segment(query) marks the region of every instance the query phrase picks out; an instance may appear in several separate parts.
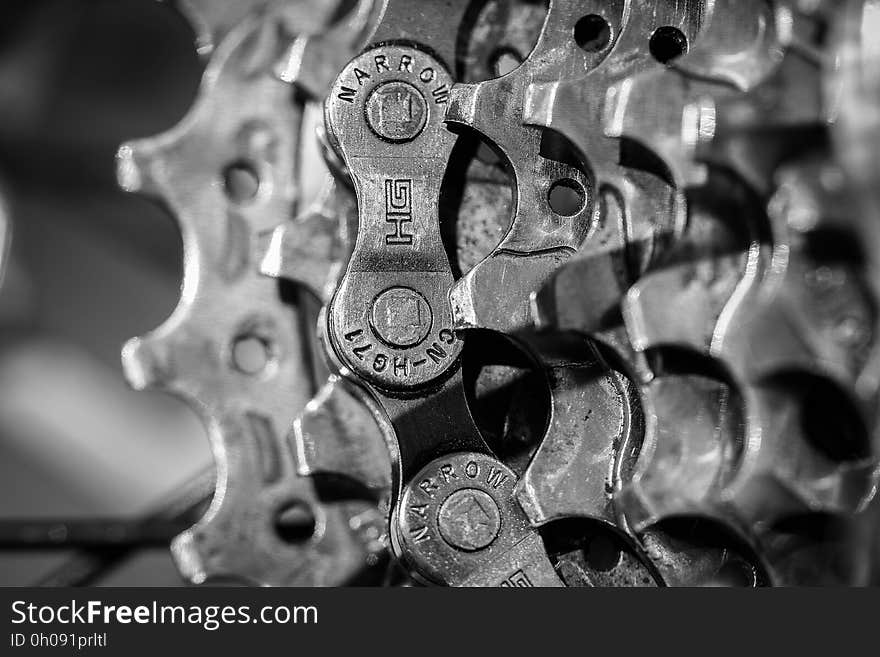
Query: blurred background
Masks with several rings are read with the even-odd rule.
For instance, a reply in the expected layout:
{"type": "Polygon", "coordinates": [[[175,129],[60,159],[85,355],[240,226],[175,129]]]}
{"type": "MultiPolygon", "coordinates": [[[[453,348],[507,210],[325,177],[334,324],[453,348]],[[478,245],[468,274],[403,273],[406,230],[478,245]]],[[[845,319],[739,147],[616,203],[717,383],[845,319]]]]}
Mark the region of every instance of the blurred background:
{"type": "Polygon", "coordinates": [[[193,47],[193,34],[184,20],[168,5],[148,0],[3,0],[0,23],[0,188],[11,223],[12,238],[5,279],[0,290],[0,528],[0,585],[46,584],[78,564],[82,584],[168,585],[181,583],[165,546],[138,552],[130,559],[108,558],[101,568],[61,549],[16,550],[16,538],[65,541],[65,526],[21,526],[17,519],[124,518],[147,514],[211,468],[208,441],[198,420],[181,402],[161,394],[132,392],[123,379],[119,352],[124,341],[158,326],[177,304],[181,274],[181,244],[175,221],[158,206],[143,198],[118,191],[114,155],[122,141],[166,131],[186,113],[196,93],[202,66],[193,47]]]}

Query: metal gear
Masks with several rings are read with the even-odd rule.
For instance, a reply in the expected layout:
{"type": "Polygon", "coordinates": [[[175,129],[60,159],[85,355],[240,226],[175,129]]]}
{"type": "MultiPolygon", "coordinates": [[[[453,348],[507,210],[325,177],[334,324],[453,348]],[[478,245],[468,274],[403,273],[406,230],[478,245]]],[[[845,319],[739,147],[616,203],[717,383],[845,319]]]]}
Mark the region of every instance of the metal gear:
{"type": "Polygon", "coordinates": [[[362,0],[344,3],[281,0],[245,3],[183,3],[209,63],[200,96],[189,117],[167,135],[122,146],[119,159],[122,186],[163,197],[182,225],[186,263],[180,307],[162,328],[125,346],[125,370],[136,387],[157,387],[190,399],[210,428],[219,472],[214,502],[203,520],[175,541],[175,556],[190,581],[229,576],[260,584],[335,585],[396,563],[408,574],[394,582],[466,586],[589,586],[862,584],[871,558],[856,535],[877,485],[878,333],[878,96],[875,54],[862,40],[876,0],[547,0],[362,0]],[[313,139],[323,154],[321,195],[304,209],[299,181],[304,150],[313,139]],[[307,536],[285,540],[284,519],[304,513],[315,520],[307,536]],[[324,122],[315,135],[302,134],[303,117],[323,102],[324,122]],[[284,292],[291,283],[300,291],[297,304],[284,292]]]}
{"type": "MultiPolygon", "coordinates": [[[[181,395],[199,411],[209,429],[217,461],[217,485],[213,502],[202,522],[176,539],[172,550],[185,576],[196,583],[221,576],[264,585],[322,585],[343,583],[371,565],[382,548],[378,540],[381,516],[374,505],[359,500],[323,503],[312,481],[297,474],[285,432],[312,394],[311,370],[303,363],[308,344],[301,309],[284,302],[275,283],[259,273],[259,264],[271,231],[295,211],[300,193],[295,176],[304,106],[320,81],[311,59],[340,57],[336,40],[330,49],[323,36],[308,39],[318,9],[328,10],[325,2],[284,6],[283,19],[271,9],[235,25],[218,40],[205,73],[201,99],[180,125],[166,135],[122,146],[119,155],[120,182],[125,189],[160,196],[178,217],[184,240],[186,265],[180,306],[166,323],[148,336],[130,341],[123,353],[126,373],[135,387],[152,387],[181,395]],[[305,25],[305,33],[289,34],[290,24],[305,25]],[[304,96],[293,101],[294,88],[304,96]]],[[[371,17],[372,3],[360,3],[345,20],[344,34],[349,37],[366,28],[371,17]]],[[[207,7],[211,20],[223,18],[207,7]]]]}

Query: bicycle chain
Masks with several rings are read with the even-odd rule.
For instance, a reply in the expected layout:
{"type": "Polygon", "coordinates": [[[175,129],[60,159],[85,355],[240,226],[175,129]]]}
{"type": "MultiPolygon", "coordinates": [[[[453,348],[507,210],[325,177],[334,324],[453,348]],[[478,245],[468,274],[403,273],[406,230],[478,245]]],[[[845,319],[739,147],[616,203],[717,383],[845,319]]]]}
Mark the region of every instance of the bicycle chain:
{"type": "Polygon", "coordinates": [[[206,11],[203,43],[215,43],[200,103],[175,137],[161,139],[162,164],[132,166],[135,149],[122,149],[122,178],[129,188],[156,176],[184,228],[188,272],[173,326],[191,326],[172,353],[167,345],[127,367],[132,377],[197,399],[213,427],[220,476],[213,509],[197,528],[207,549],[189,534],[175,548],[191,580],[224,574],[264,583],[341,584],[389,550],[418,581],[431,584],[508,586],[859,583],[865,574],[848,534],[876,487],[877,320],[873,246],[874,181],[848,144],[879,134],[844,103],[829,135],[829,112],[845,92],[853,105],[873,102],[868,50],[853,48],[865,0],[838,11],[831,3],[784,0],[642,0],[509,2],[379,0],[359,3],[346,17],[322,14],[336,28],[323,37],[293,37],[296,30],[319,35],[312,2],[206,11]],[[312,103],[325,97],[322,141],[331,179],[315,206],[297,215],[293,180],[300,108],[289,84],[312,103]],[[331,375],[314,397],[294,354],[311,340],[271,278],[294,281],[322,303],[317,332],[331,375]],[[269,520],[292,495],[320,512],[326,523],[310,542],[280,549],[269,520]],[[242,329],[266,331],[273,367],[244,380],[229,368],[229,350],[242,329]],[[471,380],[489,356],[469,349],[485,340],[505,343],[546,394],[546,421],[508,363],[471,380]],[[258,198],[242,207],[222,197],[215,180],[225,162],[259,161],[258,198]],[[313,486],[328,477],[345,479],[364,491],[357,501],[322,503],[313,486]],[[484,427],[483,406],[499,391],[530,406],[505,408],[499,436],[484,427]],[[240,130],[259,116],[271,137],[217,129],[221,106],[240,130]],[[239,62],[251,74],[222,85],[237,48],[258,43],[239,62]],[[829,66],[828,33],[838,34],[843,67],[829,66]],[[226,10],[258,16],[234,28],[226,10]],[[235,235],[250,245],[245,254],[228,246],[235,235]],[[339,40],[350,44],[350,62],[340,61],[339,40]],[[823,570],[829,554],[851,558],[823,570]],[[277,483],[266,480],[266,468],[285,473],[277,483]],[[248,310],[265,320],[241,324],[248,310]],[[816,525],[836,530],[816,538],[816,525]],[[175,147],[190,136],[191,152],[175,147]]]}

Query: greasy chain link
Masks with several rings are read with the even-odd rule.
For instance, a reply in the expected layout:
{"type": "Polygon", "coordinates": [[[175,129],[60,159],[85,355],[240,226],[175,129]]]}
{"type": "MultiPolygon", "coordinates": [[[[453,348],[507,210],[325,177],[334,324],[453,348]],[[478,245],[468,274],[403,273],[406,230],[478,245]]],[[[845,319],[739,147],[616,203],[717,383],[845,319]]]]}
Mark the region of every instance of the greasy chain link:
{"type": "Polygon", "coordinates": [[[205,518],[175,541],[173,551],[183,574],[194,583],[224,576],[262,585],[431,584],[462,586],[600,586],[856,584],[866,581],[868,553],[857,535],[877,484],[878,333],[878,123],[877,55],[862,39],[877,14],[877,0],[274,0],[213,3],[179,0],[208,64],[199,99],[183,122],[165,135],[124,145],[118,154],[121,185],[161,197],[181,224],[186,262],[180,305],[162,327],[124,347],[125,370],[134,386],[163,388],[192,402],[209,429],[217,466],[216,492],[205,518]],[[318,198],[306,205],[302,178],[326,177],[318,198]],[[246,195],[233,183],[242,174],[255,185],[246,195]],[[321,165],[303,155],[317,141],[321,165]]]}

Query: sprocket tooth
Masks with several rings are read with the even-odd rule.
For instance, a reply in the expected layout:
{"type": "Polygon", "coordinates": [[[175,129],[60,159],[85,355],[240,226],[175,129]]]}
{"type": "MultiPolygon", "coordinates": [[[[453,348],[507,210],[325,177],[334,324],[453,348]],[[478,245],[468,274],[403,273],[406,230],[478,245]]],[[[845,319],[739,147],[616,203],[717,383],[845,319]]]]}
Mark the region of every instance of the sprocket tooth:
{"type": "Polygon", "coordinates": [[[742,92],[753,88],[771,76],[783,56],[779,44],[789,42],[788,29],[790,25],[787,8],[773,0],[716,0],[711,3],[707,3],[700,38],[695,47],[688,50],[686,56],[671,62],[673,67],[694,78],[719,80],[742,92]],[[752,29],[742,30],[747,25],[752,29]]]}
{"type": "Polygon", "coordinates": [[[693,160],[694,149],[699,135],[711,130],[714,117],[714,103],[710,100],[697,100],[676,111],[674,109],[689,86],[688,81],[667,75],[665,71],[625,80],[609,88],[606,103],[606,113],[603,120],[607,137],[619,139],[624,138],[642,143],[652,152],[658,155],[668,170],[677,188],[699,186],[705,183],[707,172],[704,165],[693,160]],[[646,106],[649,102],[652,109],[656,107],[663,108],[656,112],[646,112],[646,106]],[[651,117],[655,121],[646,121],[644,117],[651,117]]]}
{"type": "Polygon", "coordinates": [[[535,335],[517,337],[536,361],[550,388],[550,419],[538,449],[516,487],[516,497],[532,524],[538,526],[567,517],[589,518],[614,525],[618,519],[612,503],[613,493],[629,475],[633,446],[630,442],[630,420],[632,416],[626,384],[620,376],[610,370],[590,343],[582,335],[553,333],[545,336],[535,335]]]}
{"type": "Polygon", "coordinates": [[[642,388],[645,418],[646,437],[635,473],[619,496],[627,518],[637,533],[665,518],[703,515],[715,502],[714,497],[729,479],[742,456],[743,438],[740,432],[742,421],[730,388],[721,382],[703,375],[690,374],[659,377],[642,388]]]}
{"type": "MultiPolygon", "coordinates": [[[[189,403],[200,406],[205,390],[213,377],[223,377],[231,368],[225,353],[233,346],[218,342],[215,336],[203,335],[199,327],[201,320],[200,306],[181,303],[163,324],[146,335],[130,339],[124,346],[122,352],[123,372],[129,384],[136,390],[154,389],[177,394],[189,403]],[[204,373],[200,375],[193,375],[199,370],[204,373]]],[[[264,318],[258,333],[265,339],[279,342],[272,327],[275,321],[264,318]]],[[[245,312],[241,322],[226,322],[225,327],[231,333],[252,321],[245,312]]]]}
{"type": "Polygon", "coordinates": [[[447,122],[473,126],[478,122],[478,101],[482,87],[478,84],[457,83],[451,89],[445,116],[447,122]]]}
{"type": "MultiPolygon", "coordinates": [[[[297,37],[291,44],[276,70],[276,75],[282,80],[297,87],[313,98],[322,98],[337,73],[342,69],[358,46],[366,41],[377,25],[385,6],[383,0],[355,0],[344,17],[332,23],[329,28],[322,32],[297,37]],[[348,47],[339,48],[340,42],[348,47]]],[[[322,3],[322,9],[326,12],[328,3],[322,3]]],[[[296,24],[302,23],[302,19],[298,15],[296,24]]],[[[338,1],[339,9],[344,6],[338,1]]]]}
{"type": "Polygon", "coordinates": [[[532,323],[531,317],[530,296],[533,291],[541,289],[547,280],[568,258],[568,254],[558,252],[549,254],[515,255],[499,252],[478,265],[455,284],[450,292],[450,300],[453,306],[454,326],[456,330],[483,329],[512,333],[523,329],[532,323]],[[496,292],[499,281],[503,281],[509,297],[502,295],[509,303],[500,303],[496,292]],[[523,259],[528,260],[528,267],[524,266],[523,259]],[[519,299],[513,304],[512,299],[519,299]]]}
{"type": "Polygon", "coordinates": [[[810,7],[780,0],[776,3],[778,54],[770,60],[774,65],[766,70],[763,78],[745,92],[714,96],[713,129],[695,132],[697,139],[693,141],[693,153],[696,160],[731,169],[762,195],[773,194],[776,170],[781,162],[801,156],[805,140],[815,139],[817,128],[823,128],[833,118],[829,116],[831,108],[824,103],[822,81],[823,55],[806,38],[817,39],[821,29],[815,27],[815,21],[823,19],[821,3],[810,7]],[[816,33],[805,38],[799,33],[812,30],[816,33]]]}
{"type": "Polygon", "coordinates": [[[220,43],[245,20],[252,16],[261,15],[277,21],[293,32],[311,32],[319,29],[331,19],[341,1],[327,2],[323,0],[297,0],[293,2],[289,0],[159,0],[174,7],[187,19],[195,33],[197,52],[204,57],[209,56],[220,43]]]}
{"type": "MultiPolygon", "coordinates": [[[[757,418],[750,421],[761,426],[760,440],[745,460],[736,476],[722,494],[749,523],[768,525],[787,516],[810,512],[850,514],[859,512],[875,492],[877,476],[876,458],[866,454],[829,455],[814,445],[815,440],[804,432],[813,428],[805,425],[803,415],[810,412],[810,398],[801,398],[790,391],[792,384],[784,381],[774,381],[772,385],[762,384],[753,394],[751,405],[757,418]],[[771,495],[766,492],[771,486],[781,494],[771,495]]],[[[844,446],[845,449],[867,449],[867,445],[844,446]]],[[[832,388],[822,387],[822,391],[830,392],[832,388]]],[[[841,407],[838,412],[847,413],[841,407]]]]}
{"type": "MultiPolygon", "coordinates": [[[[767,243],[765,216],[762,200],[740,181],[724,172],[713,169],[706,180],[707,187],[688,191],[689,219],[687,228],[675,242],[656,257],[650,267],[628,291],[623,301],[621,310],[631,344],[639,351],[667,348],[684,349],[703,356],[713,356],[723,339],[731,317],[759,292],[769,275],[772,253],[767,243]]],[[[771,232],[775,237],[784,233],[777,220],[771,220],[771,232]]]]}
{"type": "Polygon", "coordinates": [[[122,352],[122,363],[124,375],[130,386],[136,390],[144,390],[158,388],[170,388],[169,383],[173,366],[169,360],[167,350],[158,345],[156,339],[149,337],[140,337],[129,340],[124,346],[122,352]]]}
{"type": "Polygon", "coordinates": [[[132,193],[139,193],[155,197],[161,197],[162,185],[153,177],[152,166],[156,156],[155,139],[145,139],[125,143],[118,149],[116,157],[118,185],[125,191],[132,193]]]}
{"type": "Polygon", "coordinates": [[[221,42],[227,33],[249,15],[272,4],[275,0],[232,0],[159,0],[174,7],[187,19],[195,33],[197,52],[204,57],[208,56],[217,44],[221,42]]]}
{"type": "Polygon", "coordinates": [[[550,127],[556,117],[556,96],[560,86],[559,82],[533,82],[526,87],[523,98],[523,120],[525,124],[530,125],[550,127]]]}
{"type": "Polygon", "coordinates": [[[353,194],[339,182],[328,178],[318,201],[313,208],[291,221],[276,228],[260,266],[261,273],[269,277],[285,279],[305,287],[323,303],[328,302],[343,271],[353,245],[352,224],[356,222],[357,210],[353,194]]]}
{"type": "Polygon", "coordinates": [[[359,483],[374,494],[377,500],[387,506],[391,498],[394,444],[393,429],[380,421],[381,413],[367,394],[343,378],[334,375],[309,403],[294,424],[292,440],[297,452],[298,471],[302,475],[341,475],[359,483]]]}
{"type": "Polygon", "coordinates": [[[784,277],[776,290],[776,303],[767,305],[760,322],[756,323],[754,333],[765,337],[773,324],[786,326],[789,332],[773,342],[780,348],[788,336],[789,349],[779,348],[775,360],[768,352],[762,360],[762,369],[767,372],[799,368],[820,373],[851,389],[856,398],[868,403],[876,401],[880,386],[863,386],[864,375],[872,366],[872,352],[876,351],[878,334],[876,308],[880,292],[873,284],[873,254],[861,240],[863,234],[854,218],[858,215],[858,208],[842,183],[841,172],[833,165],[805,159],[796,165],[782,168],[777,177],[777,188],[770,200],[768,213],[775,224],[785,227],[791,246],[784,277]],[[852,250],[823,255],[816,247],[832,235],[853,236],[852,250]]]}
{"type": "MultiPolygon", "coordinates": [[[[745,419],[735,412],[724,418],[702,418],[695,431],[687,428],[691,422],[669,421],[670,417],[680,417],[668,403],[662,403],[662,399],[654,398],[653,410],[662,409],[667,419],[647,418],[655,437],[650,462],[643,458],[638,471],[621,495],[620,501],[634,530],[640,532],[664,519],[688,516],[710,518],[731,527],[741,527],[759,537],[771,525],[787,517],[808,513],[854,513],[860,511],[876,485],[876,467],[872,460],[858,460],[840,465],[820,456],[801,436],[777,424],[789,420],[789,415],[778,410],[787,403],[778,396],[762,400],[751,393],[747,408],[759,406],[764,409],[749,419],[749,426],[761,426],[760,440],[748,442],[738,431],[745,419]]],[[[736,407],[731,400],[725,403],[702,403],[707,413],[736,407]]],[[[660,379],[652,385],[672,385],[676,382],[660,379]]],[[[668,389],[678,396],[683,388],[679,385],[668,389]]],[[[691,414],[688,420],[699,420],[700,413],[691,414]]]]}

